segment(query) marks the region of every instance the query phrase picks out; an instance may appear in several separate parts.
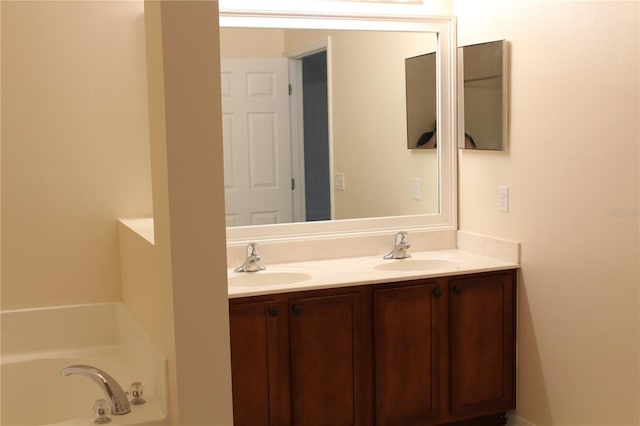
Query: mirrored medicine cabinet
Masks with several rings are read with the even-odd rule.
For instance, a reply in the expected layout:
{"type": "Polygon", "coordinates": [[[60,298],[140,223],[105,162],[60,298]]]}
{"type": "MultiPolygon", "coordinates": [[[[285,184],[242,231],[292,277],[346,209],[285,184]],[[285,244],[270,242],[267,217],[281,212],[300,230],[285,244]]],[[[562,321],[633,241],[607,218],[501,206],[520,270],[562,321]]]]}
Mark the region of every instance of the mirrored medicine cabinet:
{"type": "Polygon", "coordinates": [[[459,90],[458,95],[458,148],[466,149],[493,150],[501,151],[505,150],[507,143],[508,111],[507,40],[495,41],[464,46],[458,49],[459,90]]]}
{"type": "MultiPolygon", "coordinates": [[[[502,40],[469,45],[458,48],[458,148],[482,150],[504,150],[506,145],[508,117],[508,104],[507,41],[502,40]]],[[[437,122],[435,109],[437,97],[437,87],[435,81],[436,57],[434,52],[406,58],[407,126],[407,148],[412,149],[432,149],[437,147],[437,122]]]]}

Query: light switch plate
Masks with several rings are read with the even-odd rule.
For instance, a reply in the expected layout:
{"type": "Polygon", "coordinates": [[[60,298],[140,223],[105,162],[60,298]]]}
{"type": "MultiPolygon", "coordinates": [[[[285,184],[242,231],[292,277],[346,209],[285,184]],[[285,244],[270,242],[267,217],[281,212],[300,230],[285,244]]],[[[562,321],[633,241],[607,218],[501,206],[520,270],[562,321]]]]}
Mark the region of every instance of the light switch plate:
{"type": "Polygon", "coordinates": [[[509,212],[509,187],[504,185],[499,185],[498,188],[497,193],[498,211],[503,212],[509,212]]]}
{"type": "Polygon", "coordinates": [[[345,189],[345,177],[344,173],[341,173],[338,172],[334,173],[334,186],[336,190],[340,190],[344,191],[345,189]]]}
{"type": "Polygon", "coordinates": [[[411,186],[412,192],[412,198],[415,200],[421,200],[421,179],[417,177],[413,177],[411,186]]]}

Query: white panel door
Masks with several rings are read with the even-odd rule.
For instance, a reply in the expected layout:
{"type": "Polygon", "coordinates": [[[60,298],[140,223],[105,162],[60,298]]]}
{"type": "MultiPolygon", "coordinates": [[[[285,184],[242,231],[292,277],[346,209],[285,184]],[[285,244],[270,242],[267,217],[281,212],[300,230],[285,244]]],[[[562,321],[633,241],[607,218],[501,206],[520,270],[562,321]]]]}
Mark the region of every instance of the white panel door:
{"type": "Polygon", "coordinates": [[[227,226],[255,225],[292,222],[290,137],[288,87],[288,67],[286,58],[268,59],[221,59],[222,92],[225,194],[227,226]]]}

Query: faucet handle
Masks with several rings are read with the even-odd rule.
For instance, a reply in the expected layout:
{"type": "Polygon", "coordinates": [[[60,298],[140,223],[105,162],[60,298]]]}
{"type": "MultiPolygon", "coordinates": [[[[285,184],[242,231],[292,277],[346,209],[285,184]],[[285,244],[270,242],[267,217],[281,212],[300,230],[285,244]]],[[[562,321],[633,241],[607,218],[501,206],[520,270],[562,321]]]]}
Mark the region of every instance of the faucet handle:
{"type": "Polygon", "coordinates": [[[257,252],[257,248],[258,244],[254,242],[247,244],[247,256],[258,256],[257,252]]]}
{"type": "Polygon", "coordinates": [[[406,241],[406,240],[408,233],[405,231],[401,231],[396,234],[395,244],[404,244],[402,243],[408,244],[406,241]]]}
{"type": "Polygon", "coordinates": [[[110,422],[112,420],[108,416],[110,409],[110,407],[106,399],[97,399],[94,404],[93,409],[96,415],[96,420],[95,418],[94,423],[99,424],[105,424],[110,422]]]}
{"type": "Polygon", "coordinates": [[[145,403],[146,402],[144,398],[143,397],[144,389],[141,382],[133,382],[130,387],[130,394],[132,398],[130,402],[133,405],[141,405],[145,403]]]}

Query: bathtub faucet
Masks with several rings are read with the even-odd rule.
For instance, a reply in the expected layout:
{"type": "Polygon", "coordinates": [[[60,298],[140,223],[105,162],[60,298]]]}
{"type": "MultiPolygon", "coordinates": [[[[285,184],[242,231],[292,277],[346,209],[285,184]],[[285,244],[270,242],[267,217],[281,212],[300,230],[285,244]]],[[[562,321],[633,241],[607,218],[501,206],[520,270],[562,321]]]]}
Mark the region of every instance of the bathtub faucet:
{"type": "Polygon", "coordinates": [[[97,368],[86,365],[72,365],[62,369],[61,374],[67,376],[74,374],[78,374],[89,378],[95,382],[103,391],[110,403],[112,415],[124,415],[131,411],[128,399],[126,394],[114,378],[105,372],[97,368]]]}

